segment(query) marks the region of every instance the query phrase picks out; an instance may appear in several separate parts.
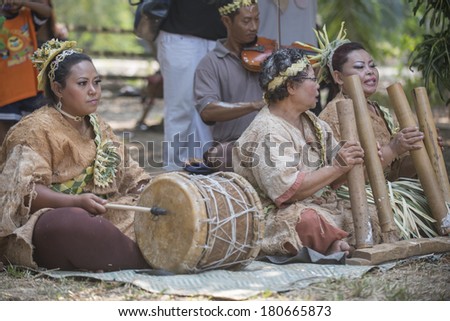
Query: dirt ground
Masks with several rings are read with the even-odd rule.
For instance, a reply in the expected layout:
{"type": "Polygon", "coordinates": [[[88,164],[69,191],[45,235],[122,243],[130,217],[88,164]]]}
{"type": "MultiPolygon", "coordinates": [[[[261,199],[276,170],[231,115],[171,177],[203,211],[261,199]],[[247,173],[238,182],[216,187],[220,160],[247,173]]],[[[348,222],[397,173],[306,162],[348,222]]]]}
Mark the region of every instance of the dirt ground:
{"type": "MultiPolygon", "coordinates": [[[[304,289],[281,294],[277,293],[265,292],[251,299],[254,300],[385,300],[446,301],[450,300],[450,252],[443,255],[429,256],[401,261],[393,268],[386,271],[375,269],[358,279],[334,279],[311,285],[304,289]]],[[[45,277],[36,272],[5,265],[0,271],[0,300],[26,301],[41,300],[90,300],[94,301],[113,300],[211,300],[211,298],[199,296],[187,297],[150,293],[133,286],[116,282],[104,282],[82,279],[53,279],[45,277]]],[[[163,127],[161,123],[163,108],[163,101],[158,99],[146,119],[147,128],[136,129],[136,124],[142,114],[143,107],[139,96],[133,96],[137,91],[131,87],[111,88],[116,92],[123,92],[125,96],[119,96],[105,89],[103,102],[98,112],[106,118],[127,145],[131,154],[147,170],[155,175],[161,172],[161,142],[163,138],[163,127]]],[[[444,136],[445,148],[444,152],[448,170],[450,169],[450,125],[444,116],[440,121],[441,135],[444,136]]]]}

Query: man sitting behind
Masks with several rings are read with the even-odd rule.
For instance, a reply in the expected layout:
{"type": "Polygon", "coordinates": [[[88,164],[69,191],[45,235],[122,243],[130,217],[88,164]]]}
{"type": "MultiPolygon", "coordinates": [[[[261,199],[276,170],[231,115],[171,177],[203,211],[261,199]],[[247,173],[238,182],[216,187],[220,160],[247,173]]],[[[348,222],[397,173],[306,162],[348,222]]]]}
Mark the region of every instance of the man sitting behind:
{"type": "Polygon", "coordinates": [[[240,55],[243,48],[255,42],[259,25],[259,13],[257,0],[225,0],[219,2],[219,11],[222,20],[227,30],[227,38],[217,40],[216,47],[201,60],[195,72],[194,85],[194,94],[197,108],[203,121],[212,127],[214,142],[204,156],[205,163],[216,170],[225,171],[232,171],[231,152],[234,143],[255,117],[257,113],[264,105],[262,98],[263,93],[258,81],[258,73],[245,69],[241,61],[240,55]]]}

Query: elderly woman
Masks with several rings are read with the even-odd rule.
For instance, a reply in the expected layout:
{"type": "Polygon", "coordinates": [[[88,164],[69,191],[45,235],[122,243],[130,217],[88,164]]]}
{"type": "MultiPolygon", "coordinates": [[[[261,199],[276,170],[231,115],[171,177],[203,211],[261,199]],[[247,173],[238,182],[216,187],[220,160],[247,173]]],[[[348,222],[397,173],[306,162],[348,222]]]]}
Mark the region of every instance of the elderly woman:
{"type": "Polygon", "coordinates": [[[101,98],[101,79],[90,57],[77,48],[75,42],[62,42],[50,40],[34,53],[32,60],[40,72],[38,76],[39,84],[50,103],[24,118],[10,130],[3,144],[0,156],[0,258],[3,262],[33,267],[57,268],[67,270],[107,271],[134,268],[149,268],[134,240],[134,211],[107,210],[105,206],[108,201],[116,201],[125,204],[135,204],[141,191],[150,180],[150,176],[131,159],[125,157],[124,150],[110,127],[95,113],[101,98]]]}
{"type": "MultiPolygon", "coordinates": [[[[238,141],[238,145],[233,152],[233,169],[256,187],[265,206],[266,218],[266,228],[262,248],[264,253],[270,255],[295,255],[304,247],[312,249],[324,255],[340,252],[348,253],[353,242],[352,237],[353,225],[348,201],[339,200],[329,184],[339,184],[345,180],[345,174],[356,164],[362,164],[364,153],[358,142],[348,142],[339,147],[328,125],[308,110],[316,105],[319,87],[312,68],[309,62],[299,49],[282,49],[272,54],[264,63],[260,77],[260,83],[264,91],[264,97],[267,103],[238,141]]],[[[379,241],[380,234],[377,217],[371,206],[375,241],[379,241]]]]}

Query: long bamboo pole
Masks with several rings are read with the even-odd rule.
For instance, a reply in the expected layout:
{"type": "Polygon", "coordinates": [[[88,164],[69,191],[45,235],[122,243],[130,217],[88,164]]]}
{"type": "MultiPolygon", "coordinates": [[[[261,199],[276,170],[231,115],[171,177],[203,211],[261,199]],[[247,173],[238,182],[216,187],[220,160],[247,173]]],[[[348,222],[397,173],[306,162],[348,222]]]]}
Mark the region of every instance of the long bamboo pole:
{"type": "Polygon", "coordinates": [[[373,194],[375,203],[382,232],[382,237],[384,242],[390,242],[396,240],[395,231],[393,220],[393,213],[388,194],[387,186],[381,162],[378,153],[378,149],[375,136],[366,101],[359,76],[357,75],[352,75],[344,78],[344,90],[351,98],[353,102],[359,137],[365,153],[365,164],[373,194]]]}
{"type": "Polygon", "coordinates": [[[413,90],[417,116],[420,128],[424,135],[424,143],[433,168],[436,174],[439,186],[443,194],[445,201],[450,203],[450,185],[442,151],[437,142],[438,135],[432,114],[428,97],[427,92],[425,87],[418,87],[413,90]]]}
{"type": "MultiPolygon", "coordinates": [[[[420,142],[423,148],[410,151],[411,157],[429,205],[434,219],[436,219],[436,228],[439,235],[447,235],[450,231],[450,215],[442,193],[438,184],[436,175],[432,166],[423,142],[420,142]]],[[[400,83],[395,83],[386,88],[389,98],[393,106],[401,128],[417,126],[416,122],[405,94],[400,83]]]]}
{"type": "MultiPolygon", "coordinates": [[[[369,214],[367,198],[365,187],[365,181],[364,168],[363,164],[356,164],[347,174],[347,178],[350,196],[351,206],[355,235],[356,249],[373,247],[373,239],[372,228],[369,214]]],[[[347,99],[337,103],[337,114],[338,114],[341,137],[343,141],[359,141],[352,100],[347,99]]]]}

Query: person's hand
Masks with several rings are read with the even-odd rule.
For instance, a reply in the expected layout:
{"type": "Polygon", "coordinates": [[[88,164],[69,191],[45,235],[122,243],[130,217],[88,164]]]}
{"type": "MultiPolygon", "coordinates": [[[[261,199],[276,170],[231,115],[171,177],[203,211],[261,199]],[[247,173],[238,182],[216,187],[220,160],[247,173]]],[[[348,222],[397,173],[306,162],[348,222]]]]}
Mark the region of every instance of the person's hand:
{"type": "Polygon", "coordinates": [[[56,23],[55,26],[55,35],[58,39],[63,40],[64,40],[68,39],[69,33],[68,29],[67,28],[64,24],[60,23],[56,23]]]}
{"type": "Polygon", "coordinates": [[[384,160],[384,158],[381,144],[378,141],[376,142],[378,155],[379,157],[381,162],[385,161],[384,160]]]}
{"type": "Polygon", "coordinates": [[[108,202],[94,194],[90,193],[85,193],[76,196],[76,206],[84,209],[90,213],[96,215],[102,214],[106,212],[106,209],[104,205],[108,202]]]}
{"type": "Polygon", "coordinates": [[[437,141],[438,145],[441,149],[443,152],[444,148],[444,141],[442,137],[442,136],[439,135],[439,128],[436,128],[437,136],[438,134],[437,141]]]}
{"type": "Polygon", "coordinates": [[[347,172],[352,169],[354,165],[361,164],[364,162],[364,151],[359,142],[346,142],[341,148],[337,154],[333,161],[333,166],[338,167],[343,173],[347,172]]]}
{"type": "Polygon", "coordinates": [[[399,156],[403,154],[408,151],[421,149],[421,144],[418,143],[423,140],[424,134],[416,127],[407,127],[398,132],[392,139],[389,144],[391,149],[395,154],[399,156]]]}
{"type": "Polygon", "coordinates": [[[25,1],[23,0],[2,0],[2,5],[10,5],[23,6],[25,3],[25,1]]]}
{"type": "Polygon", "coordinates": [[[267,103],[263,100],[259,101],[257,101],[253,103],[254,107],[254,109],[258,111],[262,109],[266,104],[267,103]]]}

